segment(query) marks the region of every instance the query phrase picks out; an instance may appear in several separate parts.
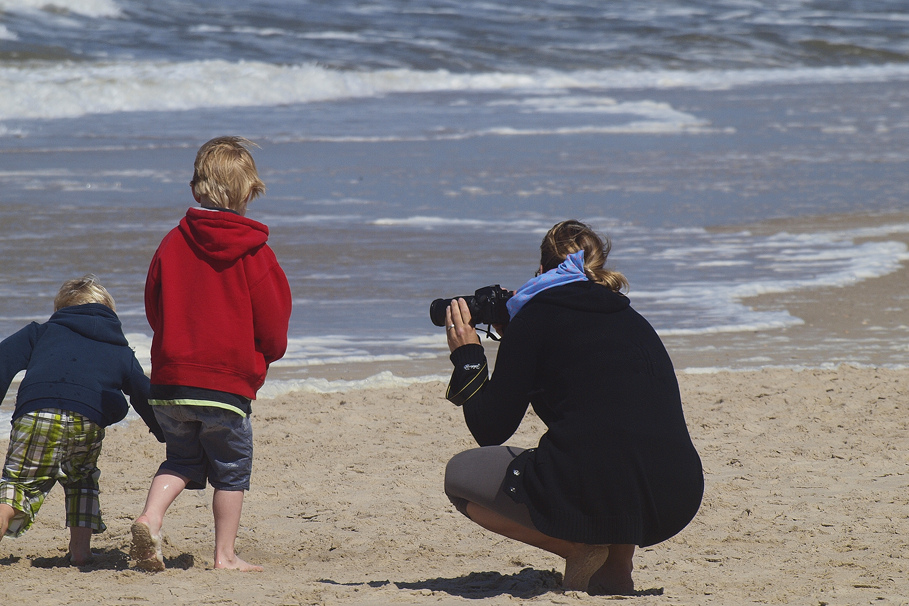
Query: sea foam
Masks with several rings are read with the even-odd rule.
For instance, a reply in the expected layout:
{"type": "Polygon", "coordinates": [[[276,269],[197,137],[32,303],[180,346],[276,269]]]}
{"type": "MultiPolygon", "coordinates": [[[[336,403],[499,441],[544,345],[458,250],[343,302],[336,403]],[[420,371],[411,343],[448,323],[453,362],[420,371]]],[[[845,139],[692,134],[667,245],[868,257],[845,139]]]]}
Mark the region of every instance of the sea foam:
{"type": "MultiPolygon", "coordinates": [[[[85,63],[32,63],[0,67],[0,120],[62,118],[117,112],[152,111],[178,111],[203,108],[265,106],[372,97],[395,93],[527,91],[537,95],[569,91],[692,88],[708,90],[771,84],[876,82],[909,79],[909,65],[898,64],[855,67],[679,71],[590,70],[571,72],[540,70],[524,73],[456,73],[445,70],[384,69],[368,71],[339,71],[312,64],[280,65],[254,61],[207,60],[182,62],[160,61],[120,61],[85,63]]],[[[610,106],[609,100],[593,103],[586,94],[573,100],[563,95],[560,110],[556,101],[523,101],[525,111],[615,113],[643,116],[632,128],[662,132],[667,124],[678,123],[693,129],[701,125],[694,117],[667,106],[647,100],[610,106]]],[[[622,132],[630,127],[621,125],[602,127],[594,132],[622,132]]]]}
{"type": "Polygon", "coordinates": [[[111,0],[0,0],[0,11],[11,12],[29,12],[42,11],[47,12],[70,13],[94,18],[105,17],[119,17],[122,12],[119,6],[111,0]]]}

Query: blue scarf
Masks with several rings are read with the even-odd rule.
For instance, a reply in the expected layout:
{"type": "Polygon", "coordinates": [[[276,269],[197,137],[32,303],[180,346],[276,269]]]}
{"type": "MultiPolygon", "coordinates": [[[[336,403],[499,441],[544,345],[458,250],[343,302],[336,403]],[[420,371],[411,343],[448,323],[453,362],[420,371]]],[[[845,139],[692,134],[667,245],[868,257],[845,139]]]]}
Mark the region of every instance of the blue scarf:
{"type": "Polygon", "coordinates": [[[588,279],[584,271],[584,250],[569,255],[558,267],[532,279],[519,288],[506,304],[511,319],[513,319],[522,307],[537,294],[552,287],[588,279]]]}

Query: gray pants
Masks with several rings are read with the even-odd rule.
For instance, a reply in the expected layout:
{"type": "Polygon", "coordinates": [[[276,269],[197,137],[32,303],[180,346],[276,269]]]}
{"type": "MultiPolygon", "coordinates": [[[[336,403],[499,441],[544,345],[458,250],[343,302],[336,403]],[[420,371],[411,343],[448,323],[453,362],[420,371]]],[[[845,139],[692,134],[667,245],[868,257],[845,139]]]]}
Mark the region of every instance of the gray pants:
{"type": "Polygon", "coordinates": [[[502,486],[509,466],[515,457],[522,453],[525,449],[503,446],[489,446],[464,451],[452,457],[446,468],[444,485],[446,494],[454,506],[467,517],[467,503],[472,502],[501,515],[528,528],[536,529],[531,520],[527,507],[514,501],[504,491],[502,486]]]}

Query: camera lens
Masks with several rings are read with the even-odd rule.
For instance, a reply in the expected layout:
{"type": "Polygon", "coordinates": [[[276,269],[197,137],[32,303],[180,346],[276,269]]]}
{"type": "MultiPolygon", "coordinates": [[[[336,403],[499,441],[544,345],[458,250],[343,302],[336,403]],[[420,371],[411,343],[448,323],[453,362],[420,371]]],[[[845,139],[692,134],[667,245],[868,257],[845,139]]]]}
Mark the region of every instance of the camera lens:
{"type": "Polygon", "coordinates": [[[440,299],[433,300],[430,306],[430,318],[433,324],[437,326],[445,326],[446,310],[449,306],[452,299],[440,299]]]}

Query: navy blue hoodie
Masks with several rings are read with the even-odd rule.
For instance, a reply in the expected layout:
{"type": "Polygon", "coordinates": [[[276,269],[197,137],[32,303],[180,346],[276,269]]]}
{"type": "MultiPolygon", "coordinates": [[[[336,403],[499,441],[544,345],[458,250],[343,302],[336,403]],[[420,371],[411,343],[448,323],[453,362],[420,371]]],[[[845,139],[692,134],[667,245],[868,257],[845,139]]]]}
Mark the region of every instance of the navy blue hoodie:
{"type": "Polygon", "coordinates": [[[42,324],[34,322],[0,342],[0,394],[6,394],[15,375],[22,370],[27,371],[19,387],[13,419],[40,409],[56,408],[77,413],[104,427],[122,420],[129,410],[124,393],[130,396],[130,402],[157,438],[163,443],[163,434],[147,401],[149,382],[126,339],[117,315],[104,304],[91,303],[63,308],[53,314],[47,322],[42,324]]]}

